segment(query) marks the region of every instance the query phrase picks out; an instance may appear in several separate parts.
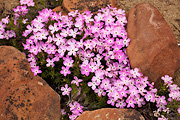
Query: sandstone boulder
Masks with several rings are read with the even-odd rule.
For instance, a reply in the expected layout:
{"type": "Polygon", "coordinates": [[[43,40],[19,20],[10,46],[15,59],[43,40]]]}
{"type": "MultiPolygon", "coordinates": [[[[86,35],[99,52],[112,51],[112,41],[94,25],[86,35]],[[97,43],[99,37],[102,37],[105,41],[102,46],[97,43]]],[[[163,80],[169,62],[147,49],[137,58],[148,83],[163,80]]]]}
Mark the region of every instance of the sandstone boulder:
{"type": "Polygon", "coordinates": [[[43,79],[38,76],[34,76],[30,69],[30,66],[24,54],[19,51],[15,48],[10,46],[0,46],[0,80],[0,120],[59,120],[60,118],[60,97],[43,79]]]}
{"type": "Polygon", "coordinates": [[[148,76],[151,82],[155,82],[155,86],[157,87],[159,85],[161,76],[168,75],[173,77],[175,71],[177,71],[180,67],[180,52],[174,35],[171,29],[159,11],[155,7],[148,3],[141,3],[136,5],[131,9],[127,15],[128,20],[127,31],[128,37],[131,39],[130,44],[127,49],[127,52],[130,62],[132,68],[138,67],[140,70],[144,75],[144,76],[148,76]]]}
{"type": "Polygon", "coordinates": [[[137,111],[132,109],[125,109],[109,108],[102,108],[102,109],[91,111],[86,111],[81,114],[77,119],[78,120],[145,120],[143,116],[137,111]]]}

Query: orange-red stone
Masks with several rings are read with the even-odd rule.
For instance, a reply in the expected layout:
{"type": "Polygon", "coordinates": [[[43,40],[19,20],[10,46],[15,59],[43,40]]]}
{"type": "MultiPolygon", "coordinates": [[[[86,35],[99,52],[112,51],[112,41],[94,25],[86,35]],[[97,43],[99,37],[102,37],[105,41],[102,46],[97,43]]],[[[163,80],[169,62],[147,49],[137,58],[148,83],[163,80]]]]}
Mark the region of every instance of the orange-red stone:
{"type": "Polygon", "coordinates": [[[15,48],[10,46],[0,46],[0,100],[0,120],[59,120],[61,115],[60,110],[60,97],[43,79],[38,76],[34,76],[30,69],[30,66],[24,54],[19,51],[15,48]]]}
{"type": "Polygon", "coordinates": [[[86,111],[81,114],[77,119],[78,120],[145,120],[143,116],[137,111],[132,109],[125,109],[109,108],[102,108],[102,109],[91,111],[86,111]]]}
{"type": "Polygon", "coordinates": [[[173,77],[175,71],[177,71],[180,67],[180,52],[174,35],[171,29],[167,23],[164,19],[162,15],[158,10],[158,9],[148,3],[143,3],[135,5],[132,9],[131,9],[127,15],[128,20],[127,31],[128,37],[131,39],[130,44],[127,49],[127,52],[130,62],[132,68],[138,67],[143,74],[148,77],[151,82],[155,82],[155,86],[158,87],[161,80],[160,81],[161,76],[168,75],[173,77]]]}
{"type": "Polygon", "coordinates": [[[68,15],[68,11],[61,6],[59,6],[55,8],[51,11],[56,12],[61,12],[62,15],[68,15]]]}

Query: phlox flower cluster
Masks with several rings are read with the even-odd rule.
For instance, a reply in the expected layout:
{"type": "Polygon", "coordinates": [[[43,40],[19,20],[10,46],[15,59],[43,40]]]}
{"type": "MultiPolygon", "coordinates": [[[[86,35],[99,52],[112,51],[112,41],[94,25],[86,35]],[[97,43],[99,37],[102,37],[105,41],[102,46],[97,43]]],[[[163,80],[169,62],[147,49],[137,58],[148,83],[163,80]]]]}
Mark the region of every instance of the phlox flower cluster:
{"type": "Polygon", "coordinates": [[[8,24],[10,20],[9,21],[9,16],[5,17],[7,18],[2,18],[2,20],[0,22],[0,39],[7,39],[8,40],[13,37],[16,37],[16,35],[14,31],[12,30],[7,30],[7,24],[8,24]]]}
{"type": "MultiPolygon", "coordinates": [[[[103,58],[107,61],[105,65],[106,69],[110,71],[111,67],[113,67],[114,71],[118,68],[120,70],[124,66],[129,65],[125,51],[125,47],[127,47],[130,40],[127,38],[124,26],[127,22],[125,18],[124,11],[114,9],[109,7],[105,9],[100,10],[98,14],[93,19],[93,15],[90,11],[86,11],[82,14],[78,13],[78,11],[73,12],[69,13],[69,16],[63,16],[54,12],[51,10],[45,9],[39,12],[39,16],[31,22],[31,25],[27,25],[27,30],[23,31],[23,36],[27,37],[29,34],[29,37],[23,45],[25,49],[29,50],[30,54],[28,59],[31,63],[32,67],[35,67],[38,53],[43,52],[48,54],[47,62],[46,66],[48,67],[50,66],[54,67],[54,62],[59,61],[60,58],[64,60],[62,68],[63,69],[59,72],[65,76],[71,73],[69,70],[73,65],[74,61],[71,56],[79,56],[81,60],[80,69],[81,67],[81,74],[88,76],[90,73],[101,72],[101,69],[105,69],[101,62],[103,58]],[[47,24],[50,18],[54,23],[47,26],[47,24]],[[79,38],[81,34],[82,38],[79,38]],[[111,61],[115,60],[116,62],[111,61]]],[[[107,73],[112,76],[114,72],[107,73]]]]}
{"type": "MultiPolygon", "coordinates": [[[[17,21],[20,17],[24,17],[28,12],[28,7],[25,5],[21,6],[17,6],[17,7],[13,9],[14,13],[14,17],[13,22],[14,20],[14,25],[17,25],[17,21]]],[[[27,20],[26,18],[26,20],[24,19],[21,21],[25,24],[27,20]]]]}
{"type": "MultiPolygon", "coordinates": [[[[77,117],[83,113],[83,106],[81,106],[77,101],[73,101],[75,102],[72,102],[69,104],[68,105],[69,108],[72,113],[73,114],[69,114],[68,112],[69,117],[71,120],[75,120],[77,117]]],[[[66,113],[65,109],[61,109],[61,113],[62,115],[66,115],[66,113]]]]}
{"type": "MultiPolygon", "coordinates": [[[[164,85],[169,92],[168,97],[162,96],[160,96],[156,95],[156,107],[159,108],[155,111],[154,112],[154,116],[158,117],[158,120],[165,120],[169,119],[167,118],[163,115],[160,114],[163,112],[167,114],[169,114],[170,110],[168,107],[169,104],[170,106],[171,102],[176,101],[180,101],[180,90],[179,92],[180,88],[175,84],[173,84],[172,77],[171,77],[167,75],[164,76],[162,76],[161,79],[163,80],[164,84],[164,85]]],[[[180,107],[179,109],[178,107],[177,111],[180,115],[180,107]]]]}
{"type": "MultiPolygon", "coordinates": [[[[63,65],[61,68],[60,73],[65,76],[71,74],[70,68],[72,68],[75,61],[73,57],[79,57],[80,61],[78,61],[81,74],[87,76],[91,74],[95,74],[92,79],[88,84],[99,96],[106,95],[107,91],[111,90],[111,87],[116,90],[119,88],[114,86],[116,79],[122,79],[128,81],[126,78],[128,76],[128,72],[130,72],[130,67],[125,48],[129,45],[129,39],[127,38],[127,34],[124,27],[127,22],[125,16],[125,12],[120,9],[118,10],[112,7],[102,8],[97,15],[93,15],[90,11],[86,11],[81,14],[77,11],[68,13],[68,16],[63,16],[48,9],[44,9],[40,11],[38,16],[31,22],[31,25],[27,25],[27,30],[23,31],[23,36],[28,37],[23,45],[25,50],[29,50],[28,59],[33,71],[35,75],[42,72],[37,65],[38,57],[37,57],[39,53],[47,54],[46,63],[46,67],[54,67],[56,62],[63,59],[63,65]],[[48,24],[51,22],[53,24],[48,24]]],[[[64,95],[69,95],[68,85],[61,87],[62,93],[64,95]]],[[[83,80],[75,78],[71,83],[79,86],[79,82],[83,80]]],[[[135,69],[131,71],[135,77],[143,75],[139,74],[135,69]]],[[[120,98],[114,95],[109,97],[112,98],[116,101],[120,98]]],[[[125,88],[122,89],[126,90],[125,88]]]]}
{"type": "MultiPolygon", "coordinates": [[[[13,8],[14,14],[14,20],[13,18],[14,25],[17,25],[17,21],[20,17],[24,17],[28,12],[28,7],[26,6],[34,6],[34,4],[33,0],[20,0],[21,6],[17,6],[16,8],[13,8]]],[[[16,37],[16,35],[15,31],[11,30],[7,30],[10,29],[6,26],[8,25],[10,21],[9,16],[5,17],[7,18],[2,18],[2,20],[0,22],[0,39],[6,39],[8,40],[13,37],[16,37]]],[[[27,24],[26,23],[28,19],[23,19],[22,22],[23,24],[27,24]]]]}
{"type": "Polygon", "coordinates": [[[73,102],[69,104],[70,110],[72,113],[73,114],[69,115],[69,117],[71,120],[75,120],[77,117],[83,113],[83,106],[82,106],[76,101],[73,102]]]}
{"type": "MultiPolygon", "coordinates": [[[[39,12],[39,15],[30,23],[32,24],[26,26],[27,29],[23,32],[23,36],[27,38],[25,43],[23,43],[24,49],[29,51],[28,60],[30,63],[32,72],[36,75],[42,72],[37,64],[38,60],[39,60],[38,55],[43,54],[46,67],[60,67],[61,69],[59,73],[65,77],[73,75],[73,71],[74,64],[78,64],[80,70],[81,76],[74,76],[74,79],[70,82],[71,84],[65,84],[65,86],[61,87],[62,95],[70,96],[72,89],[70,85],[75,84],[80,90],[81,88],[79,83],[83,81],[82,76],[88,76],[93,75],[93,77],[89,80],[87,84],[99,97],[108,96],[107,104],[110,104],[119,108],[135,108],[135,106],[141,107],[147,102],[157,103],[156,106],[159,111],[168,111],[166,107],[167,103],[165,96],[157,96],[157,89],[153,87],[153,83],[149,83],[148,78],[143,76],[140,72],[138,68],[131,69],[129,61],[127,56],[126,49],[130,41],[127,37],[125,26],[127,22],[125,15],[125,11],[108,6],[99,10],[97,15],[93,15],[90,11],[86,11],[81,14],[77,10],[69,13],[68,16],[64,16],[60,13],[52,12],[52,10],[46,8],[39,12]],[[61,60],[63,61],[61,66],[55,66],[56,62],[61,60]]],[[[83,112],[82,107],[78,102],[71,102],[69,105],[72,114],[68,117],[73,120],[83,112]]],[[[175,85],[170,85],[172,82],[165,76],[163,79],[170,89],[170,93],[169,98],[179,100],[179,88],[174,89],[175,85]],[[176,96],[178,92],[178,97],[176,96]]]]}

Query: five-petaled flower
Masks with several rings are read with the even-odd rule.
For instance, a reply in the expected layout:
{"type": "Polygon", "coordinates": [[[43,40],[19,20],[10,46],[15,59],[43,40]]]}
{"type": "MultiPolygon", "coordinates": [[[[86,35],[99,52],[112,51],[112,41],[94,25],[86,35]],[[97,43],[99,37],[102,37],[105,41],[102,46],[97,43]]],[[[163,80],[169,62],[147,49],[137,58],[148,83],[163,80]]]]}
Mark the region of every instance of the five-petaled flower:
{"type": "Polygon", "coordinates": [[[70,87],[68,87],[68,84],[65,84],[65,87],[61,87],[62,95],[69,95],[71,90],[73,89],[70,87]]]}

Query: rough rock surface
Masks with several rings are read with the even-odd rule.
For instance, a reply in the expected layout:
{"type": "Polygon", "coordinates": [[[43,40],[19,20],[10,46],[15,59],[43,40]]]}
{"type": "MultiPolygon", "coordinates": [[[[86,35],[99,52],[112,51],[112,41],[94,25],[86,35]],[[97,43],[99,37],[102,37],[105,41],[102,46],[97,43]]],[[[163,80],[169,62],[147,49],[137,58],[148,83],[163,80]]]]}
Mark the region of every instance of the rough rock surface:
{"type": "Polygon", "coordinates": [[[51,11],[56,12],[61,12],[62,15],[68,15],[68,11],[64,8],[62,7],[64,6],[59,6],[55,8],[51,11]]]}
{"type": "Polygon", "coordinates": [[[131,9],[127,15],[128,17],[127,33],[129,38],[131,39],[130,44],[127,49],[127,52],[130,62],[132,68],[138,67],[142,73],[146,76],[148,76],[151,82],[155,82],[155,85],[159,85],[160,80],[159,80],[161,76],[166,75],[174,76],[174,72],[180,69],[180,52],[174,35],[171,29],[164,19],[160,12],[155,7],[150,4],[146,3],[140,3],[142,4],[138,4],[131,9]]]}
{"type": "Polygon", "coordinates": [[[59,120],[60,118],[60,97],[43,79],[38,76],[34,76],[30,69],[30,66],[23,53],[22,53],[15,48],[10,46],[0,46],[0,80],[0,120],[59,120]]]}
{"type": "Polygon", "coordinates": [[[3,16],[5,16],[12,13],[13,8],[15,8],[18,4],[19,6],[20,1],[19,3],[19,0],[0,0],[0,20],[3,14],[3,16]]]}
{"type": "Polygon", "coordinates": [[[107,7],[107,5],[115,6],[116,5],[116,1],[114,0],[63,0],[63,5],[69,12],[72,11],[79,10],[80,12],[84,12],[86,10],[90,10],[91,12],[95,12],[102,8],[107,7]]]}
{"type": "Polygon", "coordinates": [[[132,109],[125,109],[109,108],[102,108],[102,109],[91,111],[86,111],[81,114],[77,119],[78,120],[145,120],[143,116],[137,111],[132,109]]]}

